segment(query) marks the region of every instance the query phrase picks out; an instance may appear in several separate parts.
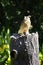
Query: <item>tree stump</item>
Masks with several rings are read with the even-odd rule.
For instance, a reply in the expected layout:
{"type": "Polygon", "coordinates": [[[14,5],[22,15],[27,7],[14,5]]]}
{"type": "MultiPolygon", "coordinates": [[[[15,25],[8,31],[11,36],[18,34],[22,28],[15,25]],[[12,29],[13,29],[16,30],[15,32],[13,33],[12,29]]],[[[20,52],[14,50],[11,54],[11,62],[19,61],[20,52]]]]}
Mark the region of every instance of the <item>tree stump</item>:
{"type": "Polygon", "coordinates": [[[38,33],[36,32],[37,33],[32,33],[27,35],[15,34],[10,37],[11,41],[10,48],[10,53],[12,62],[11,65],[39,65],[39,54],[38,56],[39,52],[39,46],[38,33]]]}

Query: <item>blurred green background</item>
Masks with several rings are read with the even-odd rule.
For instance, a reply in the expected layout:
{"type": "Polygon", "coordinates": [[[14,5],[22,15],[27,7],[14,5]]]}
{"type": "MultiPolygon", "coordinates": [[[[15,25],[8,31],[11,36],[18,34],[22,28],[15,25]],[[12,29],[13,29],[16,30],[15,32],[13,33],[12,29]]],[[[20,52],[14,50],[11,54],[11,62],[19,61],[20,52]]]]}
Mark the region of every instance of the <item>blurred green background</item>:
{"type": "Polygon", "coordinates": [[[30,31],[30,33],[35,32],[37,31],[39,35],[39,50],[40,48],[39,56],[40,60],[38,61],[40,61],[40,65],[43,65],[43,0],[0,0],[0,65],[10,65],[11,61],[10,56],[10,47],[9,49],[10,43],[10,35],[14,34],[12,33],[17,33],[21,23],[24,17],[24,16],[31,15],[31,22],[33,26],[33,27],[30,31]]]}

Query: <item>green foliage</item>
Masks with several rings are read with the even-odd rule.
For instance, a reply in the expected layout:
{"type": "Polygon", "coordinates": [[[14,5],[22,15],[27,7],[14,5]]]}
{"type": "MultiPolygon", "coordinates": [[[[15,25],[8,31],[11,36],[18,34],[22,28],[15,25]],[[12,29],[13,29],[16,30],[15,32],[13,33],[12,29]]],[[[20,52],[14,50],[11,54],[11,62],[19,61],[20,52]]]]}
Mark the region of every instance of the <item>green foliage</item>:
{"type": "MultiPolygon", "coordinates": [[[[30,0],[0,0],[0,30],[2,30],[3,26],[7,29],[8,28],[10,28],[11,32],[11,34],[17,32],[21,23],[21,21],[22,21],[24,16],[27,15],[31,15],[31,19],[33,27],[33,29],[29,32],[34,32],[38,31],[39,35],[39,41],[42,48],[43,38],[43,0],[32,0],[34,1],[30,0]]],[[[41,48],[40,49],[41,51],[41,48]]]]}
{"type": "Polygon", "coordinates": [[[40,65],[43,65],[43,49],[42,52],[39,53],[40,63],[40,65]]]}
{"type": "Polygon", "coordinates": [[[10,65],[11,60],[10,57],[10,50],[9,46],[10,42],[10,31],[11,30],[7,29],[7,33],[3,27],[3,29],[0,35],[0,65],[10,65]]]}

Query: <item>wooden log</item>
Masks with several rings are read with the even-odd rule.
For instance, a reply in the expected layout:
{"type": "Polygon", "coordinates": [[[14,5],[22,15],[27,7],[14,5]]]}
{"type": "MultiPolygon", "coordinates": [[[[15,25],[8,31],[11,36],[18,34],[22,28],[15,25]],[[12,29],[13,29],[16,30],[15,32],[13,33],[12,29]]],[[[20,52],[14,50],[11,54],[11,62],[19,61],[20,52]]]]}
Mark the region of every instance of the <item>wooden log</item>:
{"type": "Polygon", "coordinates": [[[10,49],[11,57],[12,62],[11,65],[40,65],[39,62],[39,46],[38,33],[36,32],[37,33],[33,33],[26,35],[15,34],[10,37],[11,39],[10,49]]]}

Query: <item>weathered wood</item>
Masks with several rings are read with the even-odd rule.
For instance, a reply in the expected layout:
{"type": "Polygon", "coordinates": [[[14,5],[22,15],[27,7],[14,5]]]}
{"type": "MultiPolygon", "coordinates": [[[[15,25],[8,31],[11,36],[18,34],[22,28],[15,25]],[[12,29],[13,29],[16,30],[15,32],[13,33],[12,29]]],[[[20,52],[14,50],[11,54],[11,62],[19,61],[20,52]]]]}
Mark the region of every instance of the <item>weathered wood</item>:
{"type": "Polygon", "coordinates": [[[15,34],[11,36],[11,42],[10,46],[11,58],[12,62],[11,65],[39,65],[39,54],[38,56],[39,52],[39,44],[38,37],[38,33],[36,33],[38,32],[27,35],[23,35],[15,34]],[[12,53],[12,51],[13,51],[13,52],[12,53]]]}

